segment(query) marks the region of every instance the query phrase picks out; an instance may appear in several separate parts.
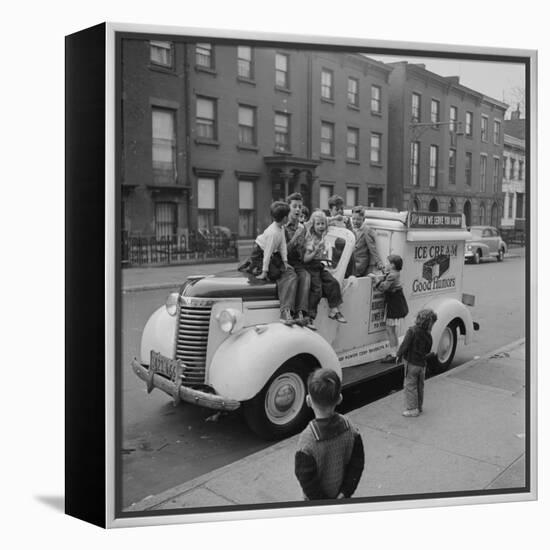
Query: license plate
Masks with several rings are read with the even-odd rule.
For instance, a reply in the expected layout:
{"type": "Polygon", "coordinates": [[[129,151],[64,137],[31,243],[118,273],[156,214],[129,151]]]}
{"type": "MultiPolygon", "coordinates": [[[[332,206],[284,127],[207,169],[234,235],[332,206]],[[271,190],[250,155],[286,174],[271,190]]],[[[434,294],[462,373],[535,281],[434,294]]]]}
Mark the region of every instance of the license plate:
{"type": "Polygon", "coordinates": [[[166,376],[175,384],[173,390],[172,395],[175,406],[180,402],[180,395],[179,393],[182,382],[185,377],[183,373],[185,369],[185,365],[181,360],[168,358],[157,352],[151,351],[150,357],[149,374],[147,384],[147,390],[149,394],[154,389],[154,374],[156,373],[161,374],[166,376]]]}
{"type": "Polygon", "coordinates": [[[183,375],[184,365],[182,361],[178,359],[170,359],[157,352],[151,351],[149,370],[150,374],[159,373],[169,378],[173,382],[177,382],[183,375]]]}

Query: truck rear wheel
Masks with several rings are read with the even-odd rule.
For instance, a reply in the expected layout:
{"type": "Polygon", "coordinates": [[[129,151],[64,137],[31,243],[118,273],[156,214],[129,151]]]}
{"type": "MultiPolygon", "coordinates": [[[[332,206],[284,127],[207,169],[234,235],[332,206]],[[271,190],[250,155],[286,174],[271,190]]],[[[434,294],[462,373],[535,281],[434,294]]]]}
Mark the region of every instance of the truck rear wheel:
{"type": "Polygon", "coordinates": [[[312,413],[305,401],[307,391],[306,382],[308,373],[303,367],[288,360],[274,374],[259,393],[252,399],[243,404],[243,412],[248,425],[256,434],[266,439],[280,439],[292,435],[304,428],[312,413]]]}
{"type": "Polygon", "coordinates": [[[428,369],[431,374],[438,374],[447,370],[451,364],[455,354],[457,345],[457,327],[456,322],[453,321],[447,325],[443,331],[439,340],[435,354],[428,362],[428,369]]]}

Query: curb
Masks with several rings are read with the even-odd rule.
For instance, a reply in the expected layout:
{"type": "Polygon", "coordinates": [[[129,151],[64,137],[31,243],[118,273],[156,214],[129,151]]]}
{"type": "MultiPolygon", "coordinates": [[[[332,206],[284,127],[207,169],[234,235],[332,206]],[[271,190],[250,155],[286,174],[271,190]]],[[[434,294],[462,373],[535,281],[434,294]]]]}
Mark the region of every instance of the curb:
{"type": "MultiPolygon", "coordinates": [[[[239,460],[226,465],[181,484],[157,494],[148,496],[135,503],[125,508],[123,512],[136,512],[154,509],[157,506],[181,495],[189,492],[199,487],[210,480],[220,477],[232,469],[237,462],[249,462],[276,451],[280,448],[288,445],[291,440],[298,437],[299,433],[239,460]]],[[[459,366],[445,372],[435,377],[436,380],[458,373],[467,369],[500,353],[511,351],[524,345],[526,341],[524,337],[468,361],[459,366]]],[[[386,396],[376,401],[377,403],[391,396],[386,396]]],[[[435,378],[431,378],[426,381],[428,383],[435,378]]],[[[391,394],[392,399],[396,394],[391,394]]]]}

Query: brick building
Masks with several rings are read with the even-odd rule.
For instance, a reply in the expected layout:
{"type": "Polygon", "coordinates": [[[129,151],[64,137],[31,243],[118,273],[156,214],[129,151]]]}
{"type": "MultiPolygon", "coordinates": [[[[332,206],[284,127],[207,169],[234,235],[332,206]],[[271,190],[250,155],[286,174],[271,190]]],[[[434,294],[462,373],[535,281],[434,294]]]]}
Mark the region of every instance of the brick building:
{"type": "Polygon", "coordinates": [[[526,186],[526,162],[525,139],[525,119],[520,118],[519,108],[511,114],[511,119],[504,121],[504,171],[503,182],[504,206],[501,224],[503,228],[513,228],[525,222],[526,212],[525,200],[526,186]]]}
{"type": "Polygon", "coordinates": [[[252,238],[270,223],[269,206],[273,199],[281,198],[295,190],[302,191],[309,207],[326,207],[328,196],[334,193],[342,195],[349,206],[360,204],[385,205],[388,162],[389,66],[360,55],[342,53],[207,43],[194,43],[124,39],[122,46],[122,153],[121,166],[123,235],[153,237],[188,235],[191,231],[211,229],[215,226],[225,226],[244,240],[252,238]]]}
{"type": "Polygon", "coordinates": [[[389,64],[393,69],[390,75],[390,105],[389,116],[391,161],[388,174],[388,205],[401,209],[413,208],[418,210],[464,212],[468,224],[498,224],[502,215],[503,205],[502,189],[503,123],[507,105],[461,85],[457,77],[444,77],[426,70],[425,65],[399,62],[389,64]]]}

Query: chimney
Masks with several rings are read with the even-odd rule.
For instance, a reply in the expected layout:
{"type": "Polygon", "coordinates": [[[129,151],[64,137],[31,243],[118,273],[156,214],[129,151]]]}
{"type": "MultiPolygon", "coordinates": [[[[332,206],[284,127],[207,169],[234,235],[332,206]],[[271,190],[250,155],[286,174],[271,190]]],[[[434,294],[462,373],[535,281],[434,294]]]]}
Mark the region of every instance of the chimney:
{"type": "Polygon", "coordinates": [[[521,116],[520,107],[519,102],[517,105],[517,109],[511,113],[511,120],[520,120],[521,116]]]}

